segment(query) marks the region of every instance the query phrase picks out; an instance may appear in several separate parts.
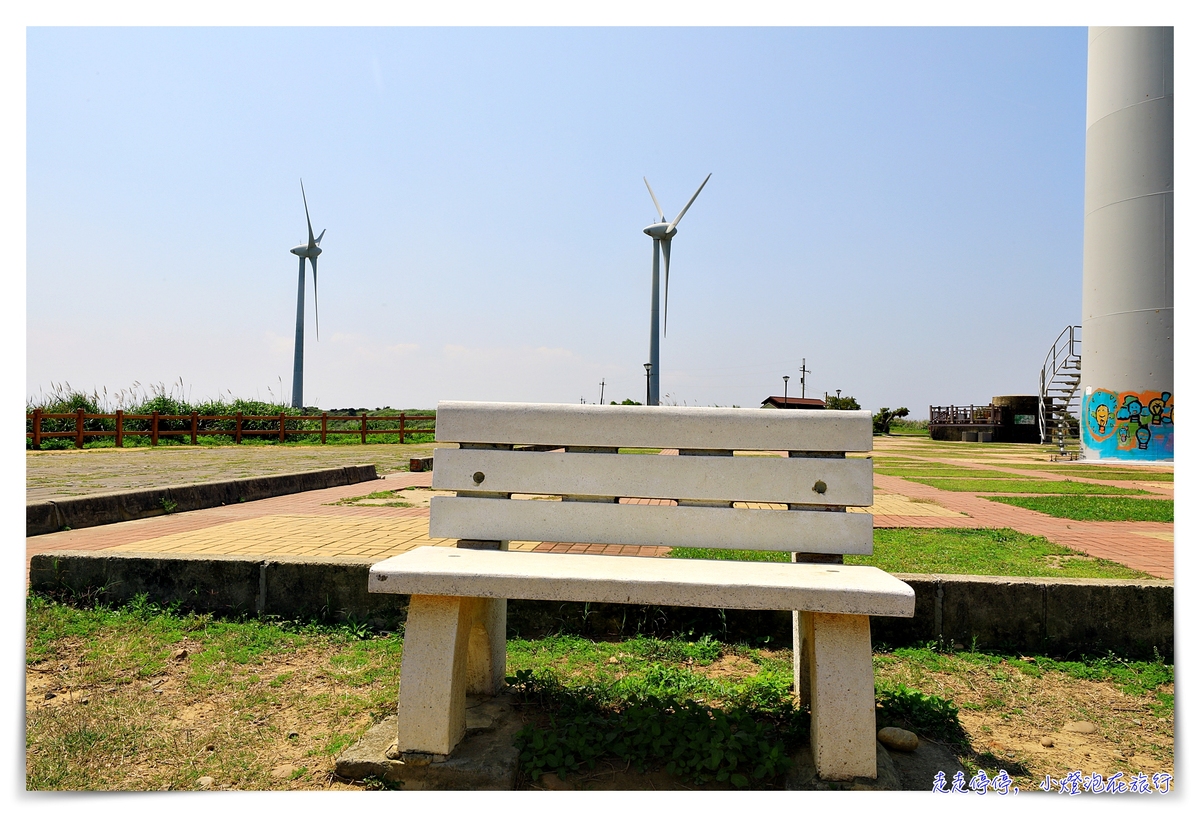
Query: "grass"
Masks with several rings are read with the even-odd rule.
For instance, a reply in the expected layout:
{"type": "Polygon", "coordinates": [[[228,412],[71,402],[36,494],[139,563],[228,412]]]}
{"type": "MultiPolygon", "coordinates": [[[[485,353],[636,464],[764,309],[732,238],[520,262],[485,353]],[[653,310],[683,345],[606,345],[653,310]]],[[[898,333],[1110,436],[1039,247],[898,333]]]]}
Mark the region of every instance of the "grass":
{"type": "Polygon", "coordinates": [[[31,595],[26,608],[27,701],[26,726],[26,784],[29,789],[76,790],[194,788],[199,777],[209,774],[230,788],[313,788],[328,778],[328,763],[315,764],[305,758],[327,756],[329,745],[342,745],[394,710],[400,640],[386,636],[362,640],[360,629],[283,622],[222,620],[206,615],[184,615],[141,601],[116,609],[73,607],[31,595]],[[279,754],[291,755],[292,765],[280,775],[279,754]]]}
{"type": "Polygon", "coordinates": [[[1079,496],[1048,496],[1044,497],[988,497],[993,501],[1024,508],[1059,518],[1087,521],[1146,521],[1170,523],[1174,521],[1174,500],[1141,499],[1122,497],[1079,496]]]}
{"type": "MultiPolygon", "coordinates": [[[[929,573],[1010,576],[1130,579],[1150,577],[1146,574],[1110,561],[1095,558],[1053,543],[1044,538],[1021,533],[1010,529],[935,529],[899,528],[874,530],[874,553],[869,556],[845,556],[845,564],[871,565],[893,573],[929,573]]],[[[669,555],[675,558],[690,558],[788,562],[791,555],[786,552],[674,548],[669,555]]]]}
{"type": "Polygon", "coordinates": [[[392,490],[372,492],[366,495],[345,498],[328,504],[338,506],[357,506],[361,505],[373,507],[388,507],[411,508],[413,504],[402,499],[403,492],[409,488],[401,488],[392,490]],[[380,502],[363,502],[363,500],[391,500],[380,502]]]}
{"type": "Polygon", "coordinates": [[[945,465],[915,466],[899,466],[877,465],[874,469],[875,473],[891,476],[926,478],[949,478],[1026,480],[1045,479],[1041,477],[1007,473],[1000,471],[981,469],[963,468],[945,465]]]}
{"type": "Polygon", "coordinates": [[[1130,489],[1064,480],[980,479],[923,477],[906,477],[911,481],[948,491],[980,493],[1030,493],[1053,494],[1145,495],[1151,493],[1141,489],[1130,489]]]}
{"type": "MultiPolygon", "coordinates": [[[[26,785],[29,790],[147,790],[196,788],[201,775],[215,778],[215,789],[354,789],[332,773],[334,757],[394,709],[401,647],[397,637],[351,627],[185,615],[140,601],[117,609],[73,607],[33,595],[26,605],[26,785]]],[[[561,635],[535,640],[513,638],[508,641],[508,666],[527,726],[521,744],[526,788],[535,773],[562,771],[575,788],[604,787],[603,769],[672,768],[677,788],[780,788],[788,754],[804,741],[808,714],[790,698],[791,651],[722,643],[709,637],[599,641],[561,635]],[[720,758],[695,749],[721,747],[720,758]]],[[[1112,772],[1173,770],[1174,667],[1161,661],[1127,661],[1113,655],[1068,659],[923,647],[882,650],[874,654],[878,725],[900,725],[949,746],[967,768],[1006,769],[1027,789],[1047,773],[1059,778],[1086,761],[1112,772]],[[1035,741],[1075,719],[1097,724],[1089,759],[1071,755],[1066,745],[1042,752],[1035,741]]],[[[663,778],[626,778],[628,783],[661,786],[663,778]]]]}
{"type": "Polygon", "coordinates": [[[1058,474],[1073,475],[1085,478],[1115,480],[1174,482],[1174,472],[1153,471],[1146,469],[1122,469],[1116,466],[1063,465],[1051,463],[1044,464],[1013,463],[1005,466],[1018,469],[1040,470],[1058,474]]]}

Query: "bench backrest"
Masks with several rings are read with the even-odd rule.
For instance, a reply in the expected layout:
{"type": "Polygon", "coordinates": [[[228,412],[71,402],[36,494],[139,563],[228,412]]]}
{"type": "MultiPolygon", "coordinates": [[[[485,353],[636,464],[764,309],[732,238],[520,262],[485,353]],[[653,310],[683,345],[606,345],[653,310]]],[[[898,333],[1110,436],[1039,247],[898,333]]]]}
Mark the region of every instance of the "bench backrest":
{"type": "Polygon", "coordinates": [[[435,450],[433,488],[456,491],[456,497],[435,496],[431,504],[430,536],[463,540],[536,541],[770,550],[823,554],[871,554],[873,517],[865,513],[843,513],[847,507],[872,505],[872,461],[865,458],[845,458],[846,453],[872,450],[871,412],[456,402],[438,405],[436,440],[460,446],[435,450]],[[621,452],[630,449],[678,449],[680,456],[652,456],[621,452]],[[734,456],[734,452],[775,452],[777,456],[734,456]],[[538,501],[531,496],[554,497],[562,501],[538,501]]]}

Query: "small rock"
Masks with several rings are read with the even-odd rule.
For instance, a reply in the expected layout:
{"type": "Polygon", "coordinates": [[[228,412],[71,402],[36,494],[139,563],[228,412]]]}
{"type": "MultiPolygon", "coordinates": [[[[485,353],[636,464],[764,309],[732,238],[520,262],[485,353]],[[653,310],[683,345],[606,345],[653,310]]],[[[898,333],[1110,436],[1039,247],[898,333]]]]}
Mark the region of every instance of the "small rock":
{"type": "Polygon", "coordinates": [[[215,782],[214,778],[207,776],[202,776],[197,781],[197,788],[204,790],[211,789],[215,782]]]}
{"type": "Polygon", "coordinates": [[[1052,737],[1047,736],[1042,738],[1040,742],[1041,746],[1048,748],[1054,748],[1055,742],[1052,737]]]}
{"type": "Polygon", "coordinates": [[[1133,719],[1132,722],[1134,725],[1141,726],[1142,724],[1142,720],[1138,719],[1133,719]]]}
{"type": "Polygon", "coordinates": [[[271,772],[272,778],[279,779],[287,779],[295,772],[296,768],[294,765],[288,764],[282,764],[273,768],[271,772]]]}
{"type": "Polygon", "coordinates": [[[611,664],[618,664],[619,662],[618,658],[615,656],[613,656],[608,659],[608,663],[611,664]]]}
{"type": "Polygon", "coordinates": [[[952,645],[954,650],[960,651],[966,648],[964,646],[961,642],[956,642],[952,645]]]}
{"type": "Polygon", "coordinates": [[[1078,734],[1091,734],[1097,732],[1097,727],[1092,723],[1080,721],[1081,722],[1071,722],[1064,725],[1063,731],[1078,734]]]}
{"type": "Polygon", "coordinates": [[[188,655],[188,650],[185,648],[180,648],[172,652],[171,659],[175,661],[179,661],[185,659],[188,655]]]}
{"type": "Polygon", "coordinates": [[[47,700],[53,699],[57,697],[56,693],[52,692],[46,692],[44,697],[47,700]]]}
{"type": "Polygon", "coordinates": [[[537,782],[546,789],[553,791],[568,791],[573,788],[569,783],[563,780],[555,773],[543,773],[537,782]]]}
{"type": "Polygon", "coordinates": [[[398,760],[402,757],[399,751],[397,742],[393,741],[386,750],[385,755],[389,760],[398,760]]]}
{"type": "Polygon", "coordinates": [[[288,732],[287,739],[298,739],[299,735],[298,731],[293,730],[288,732]]]}
{"type": "Polygon", "coordinates": [[[895,727],[886,727],[878,731],[877,738],[886,748],[909,752],[914,751],[918,745],[918,736],[910,731],[895,727]]]}

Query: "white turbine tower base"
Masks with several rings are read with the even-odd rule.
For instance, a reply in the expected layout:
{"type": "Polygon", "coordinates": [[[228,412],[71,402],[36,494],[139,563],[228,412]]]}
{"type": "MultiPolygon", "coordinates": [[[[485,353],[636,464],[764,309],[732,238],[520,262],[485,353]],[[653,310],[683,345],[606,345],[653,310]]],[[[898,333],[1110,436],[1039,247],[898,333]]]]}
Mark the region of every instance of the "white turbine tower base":
{"type": "Polygon", "coordinates": [[[673,221],[668,224],[661,207],[647,179],[643,179],[655,205],[660,221],[644,228],[643,232],[653,238],[652,284],[650,346],[650,361],[648,375],[648,405],[659,405],[659,261],[660,245],[665,264],[666,280],[664,289],[663,318],[663,334],[665,338],[666,330],[667,304],[669,293],[670,248],[672,239],[677,233],[676,227],[713,174],[709,173],[696,191],[673,221]]]}
{"type": "Polygon", "coordinates": [[[292,398],[292,407],[303,409],[303,375],[304,313],[305,258],[311,263],[314,282],[314,311],[316,322],[317,339],[319,340],[319,311],[317,307],[317,258],[322,251],[319,245],[325,233],[324,229],[319,236],[314,237],[302,180],[301,181],[302,193],[308,230],[308,242],[292,248],[290,252],[299,257],[299,268],[292,398]]]}

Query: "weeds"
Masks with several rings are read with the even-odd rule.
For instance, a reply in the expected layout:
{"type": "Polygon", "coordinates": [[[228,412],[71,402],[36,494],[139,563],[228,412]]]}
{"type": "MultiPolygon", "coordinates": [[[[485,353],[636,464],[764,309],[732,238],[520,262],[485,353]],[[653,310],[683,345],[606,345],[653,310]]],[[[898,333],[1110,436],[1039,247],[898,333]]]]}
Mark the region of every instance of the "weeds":
{"type": "MultiPolygon", "coordinates": [[[[188,416],[193,412],[201,416],[230,418],[199,420],[197,428],[197,445],[233,445],[231,434],[237,427],[236,415],[272,418],[265,420],[242,420],[242,432],[273,432],[269,435],[252,435],[242,440],[242,445],[278,445],[279,415],[310,415],[321,411],[315,407],[296,408],[276,402],[235,398],[231,394],[193,403],[181,378],[169,388],[161,383],[145,387],[138,382],[111,395],[106,390],[87,393],[76,390],[68,383],[52,383],[50,391],[26,398],[26,414],[39,410],[46,414],[72,414],[81,409],[87,414],[112,414],[119,410],[128,415],[188,416]]],[[[373,412],[363,409],[330,410],[326,429],[333,432],[359,431],[363,414],[394,416],[400,410],[384,407],[373,412]]],[[[287,420],[284,425],[289,432],[285,445],[320,443],[321,421],[287,420]],[[310,432],[296,435],[291,431],[310,432]]],[[[150,445],[149,436],[137,433],[150,431],[151,420],[126,418],[122,424],[124,431],[132,434],[122,441],[127,448],[150,445]]],[[[76,419],[42,419],[43,432],[72,432],[76,430],[76,419]]],[[[159,417],[158,432],[191,432],[191,419],[164,419],[159,417]]],[[[84,420],[84,431],[115,431],[116,420],[96,418],[84,420]]],[[[70,437],[42,439],[41,450],[74,448],[75,440],[70,437]]],[[[433,441],[433,434],[407,427],[404,441],[410,444],[433,441]]],[[[327,444],[360,444],[355,434],[336,433],[327,437],[327,444]]],[[[85,448],[107,448],[116,446],[113,437],[85,438],[85,448]]],[[[188,435],[160,437],[158,446],[191,444],[188,435]]],[[[395,429],[394,421],[369,421],[368,431],[395,429]]],[[[397,434],[371,434],[369,442],[398,443],[397,434]]],[[[432,420],[436,412],[420,410],[404,410],[410,418],[427,417],[432,420]]],[[[26,420],[26,432],[32,432],[32,420],[26,420]]]]}
{"type": "Polygon", "coordinates": [[[516,737],[522,772],[535,779],[548,772],[562,777],[585,768],[594,769],[598,760],[611,756],[643,772],[654,765],[699,785],[713,782],[730,784],[736,788],[769,785],[791,766],[791,752],[808,731],[808,712],[794,705],[788,689],[769,684],[758,688],[759,697],[768,688],[774,693],[761,709],[746,704],[756,699],[753,694],[726,706],[709,705],[686,697],[687,692],[719,690],[717,683],[679,668],[654,667],[645,677],[608,686],[597,684],[566,686],[552,672],[523,670],[506,679],[522,701],[538,703],[554,712],[544,725],[529,724],[516,737]]]}

